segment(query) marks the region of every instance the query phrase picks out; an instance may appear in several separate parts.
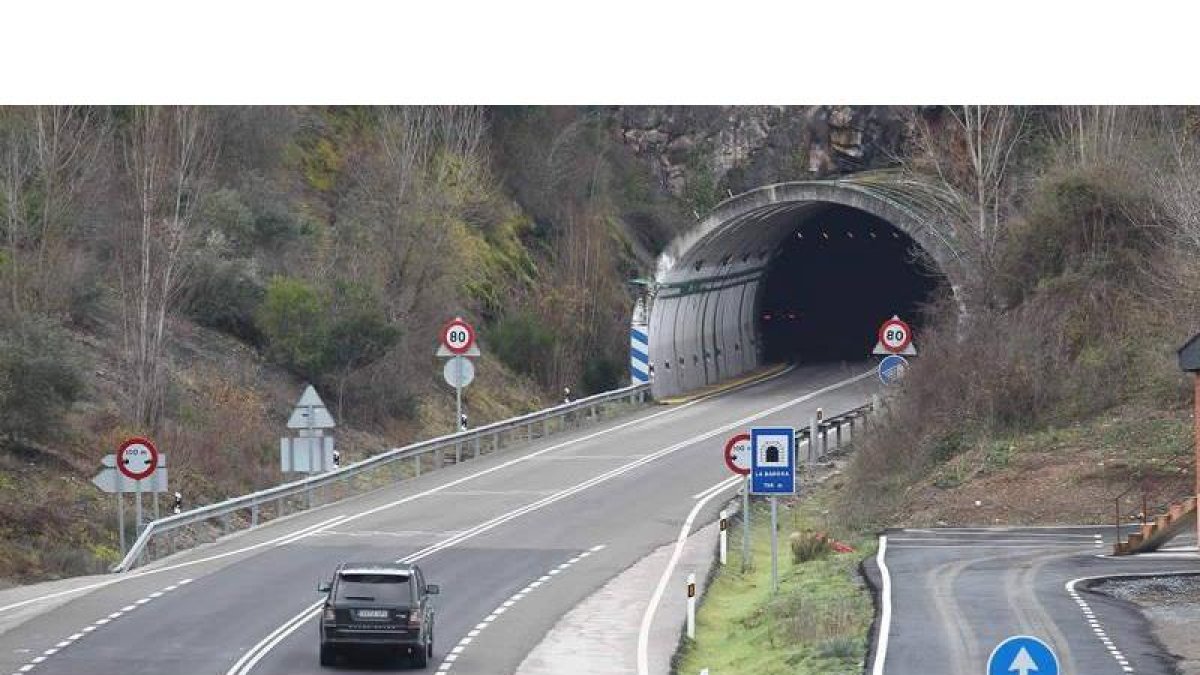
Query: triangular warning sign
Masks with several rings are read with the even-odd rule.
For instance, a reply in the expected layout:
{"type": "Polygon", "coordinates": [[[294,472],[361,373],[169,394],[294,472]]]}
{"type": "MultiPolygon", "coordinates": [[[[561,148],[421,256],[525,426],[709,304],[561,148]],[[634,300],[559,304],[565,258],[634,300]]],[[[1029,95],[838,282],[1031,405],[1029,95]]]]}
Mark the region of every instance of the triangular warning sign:
{"type": "Polygon", "coordinates": [[[291,415],[287,424],[288,429],[331,429],[336,426],[334,421],[321,399],[313,387],[309,384],[306,388],[291,415]]]}

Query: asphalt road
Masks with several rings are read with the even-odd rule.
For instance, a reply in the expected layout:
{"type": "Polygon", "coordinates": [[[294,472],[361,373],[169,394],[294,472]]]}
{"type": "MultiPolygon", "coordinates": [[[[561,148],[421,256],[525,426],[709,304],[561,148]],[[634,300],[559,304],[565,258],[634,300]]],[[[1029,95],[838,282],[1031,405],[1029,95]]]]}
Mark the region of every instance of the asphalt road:
{"type": "MultiPolygon", "coordinates": [[[[291,675],[325,672],[317,665],[316,586],[339,561],[418,560],[430,582],[441,584],[432,672],[510,674],[558,618],[613,576],[677,536],[696,494],[729,477],[719,450],[728,435],[752,424],[803,424],[819,405],[832,414],[862,404],[875,388],[871,377],[830,387],[867,370],[857,365],[805,367],[749,388],[707,400],[671,407],[651,406],[632,415],[441,470],[398,485],[293,517],[154,564],[130,575],[93,580],[104,585],[82,592],[0,609],[0,673],[125,675],[278,673],[291,675]]],[[[714,520],[721,500],[713,500],[696,521],[696,528],[714,520]]],[[[380,671],[388,664],[365,662],[344,664],[347,671],[380,671]]]]}
{"type": "MultiPolygon", "coordinates": [[[[1149,625],[1133,605],[1085,590],[1087,577],[1155,572],[1200,571],[1200,558],[1195,552],[1114,558],[1107,556],[1113,541],[1113,526],[1104,527],[1022,528],[949,528],[893,530],[880,539],[889,583],[890,622],[885,639],[878,634],[870,672],[881,675],[985,673],[991,651],[1007,637],[1018,635],[1036,636],[1054,648],[1064,673],[1085,675],[1166,674],[1177,672],[1151,634],[1149,625]]],[[[881,582],[880,565],[873,564],[868,572],[881,582]]]]}

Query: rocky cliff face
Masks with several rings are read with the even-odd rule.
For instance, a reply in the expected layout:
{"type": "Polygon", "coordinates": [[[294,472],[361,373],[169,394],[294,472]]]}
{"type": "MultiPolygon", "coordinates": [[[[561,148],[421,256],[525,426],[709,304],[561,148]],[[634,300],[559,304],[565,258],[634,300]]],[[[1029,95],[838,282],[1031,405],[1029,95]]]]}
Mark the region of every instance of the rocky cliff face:
{"type": "Polygon", "coordinates": [[[637,106],[619,108],[615,113],[623,141],[639,156],[649,161],[663,188],[678,196],[686,196],[690,187],[707,180],[724,195],[775,182],[823,177],[893,165],[899,153],[904,135],[906,108],[887,106],[637,106]]]}

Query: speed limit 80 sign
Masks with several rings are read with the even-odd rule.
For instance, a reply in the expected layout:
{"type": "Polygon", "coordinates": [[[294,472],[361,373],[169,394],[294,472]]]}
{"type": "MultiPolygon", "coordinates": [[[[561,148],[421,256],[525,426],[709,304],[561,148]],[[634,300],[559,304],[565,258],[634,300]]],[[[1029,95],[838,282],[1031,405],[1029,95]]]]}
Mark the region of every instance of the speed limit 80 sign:
{"type": "Polygon", "coordinates": [[[460,355],[467,353],[474,343],[475,339],[474,329],[459,316],[445,324],[441,332],[441,342],[452,354],[460,355]]]}
{"type": "Polygon", "coordinates": [[[899,353],[909,346],[912,340],[912,332],[908,324],[898,318],[894,317],[882,324],[879,330],[879,341],[883,348],[892,353],[899,353]]]}

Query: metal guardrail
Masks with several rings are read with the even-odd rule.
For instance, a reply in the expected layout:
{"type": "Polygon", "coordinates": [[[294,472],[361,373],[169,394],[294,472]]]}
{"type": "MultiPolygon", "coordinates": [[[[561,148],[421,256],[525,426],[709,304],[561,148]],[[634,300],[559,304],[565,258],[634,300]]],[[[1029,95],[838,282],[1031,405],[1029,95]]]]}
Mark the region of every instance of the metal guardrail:
{"type": "MultiPolygon", "coordinates": [[[[835,435],[833,450],[843,447],[843,427],[849,426],[851,438],[855,435],[856,424],[861,423],[865,424],[874,409],[873,401],[834,416],[825,418],[816,424],[818,437],[815,443],[809,442],[805,460],[809,464],[817,462],[830,454],[830,431],[835,435]]],[[[796,442],[797,448],[802,441],[811,441],[812,424],[796,430],[796,442]]]]}
{"type": "Polygon", "coordinates": [[[256,527],[270,511],[276,519],[286,514],[290,500],[293,512],[304,510],[356,494],[353,483],[356,479],[388,470],[378,485],[369,485],[370,489],[420,475],[427,456],[434,455],[433,469],[440,468],[448,460],[447,451],[453,451],[454,463],[495,452],[505,446],[550,435],[554,426],[563,431],[601,418],[608,408],[621,404],[634,405],[645,403],[649,394],[649,384],[640,384],[599,394],[477,428],[435,438],[390,450],[335,470],[148,522],[123,559],[113,568],[114,572],[127,571],[145,562],[151,552],[160,557],[164,538],[168,555],[179,547],[175,537],[179,530],[220,520],[222,533],[227,533],[244,524],[246,528],[256,527]],[[412,463],[407,472],[403,465],[406,460],[412,463]],[[535,436],[539,424],[541,433],[535,436]]]}

